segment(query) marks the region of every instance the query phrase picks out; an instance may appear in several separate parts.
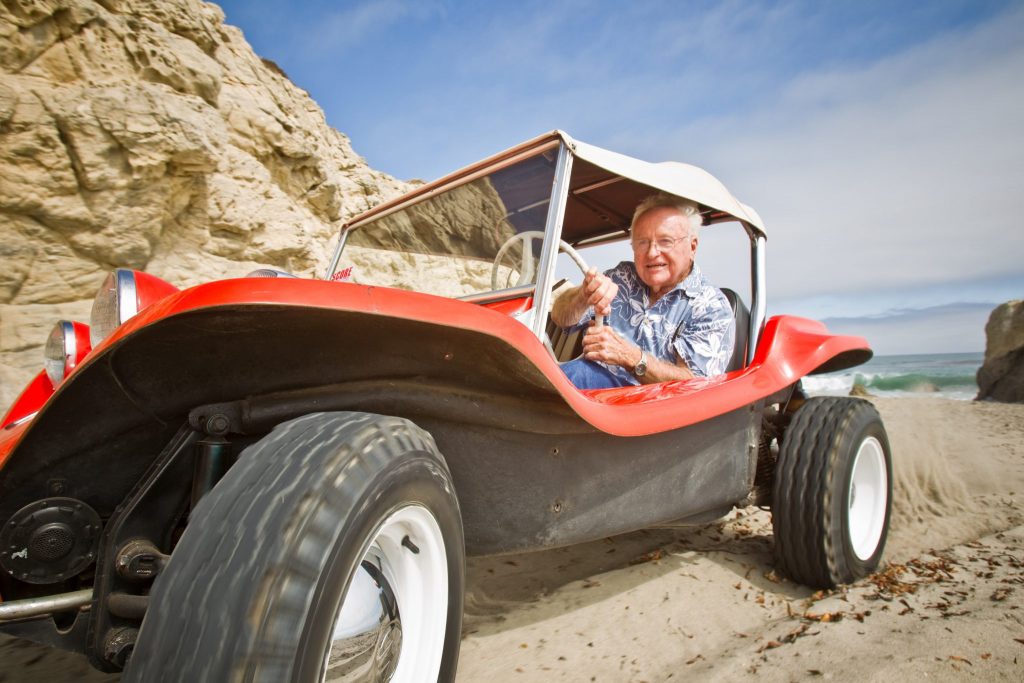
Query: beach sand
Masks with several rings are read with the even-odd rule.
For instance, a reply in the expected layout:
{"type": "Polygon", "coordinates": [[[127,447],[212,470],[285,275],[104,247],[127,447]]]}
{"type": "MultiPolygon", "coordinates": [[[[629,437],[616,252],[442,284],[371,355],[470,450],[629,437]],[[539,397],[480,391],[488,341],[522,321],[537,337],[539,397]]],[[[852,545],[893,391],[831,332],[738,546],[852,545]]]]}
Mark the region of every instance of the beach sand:
{"type": "Polygon", "coordinates": [[[781,579],[773,570],[770,514],[757,508],[735,511],[722,522],[701,527],[642,531],[581,546],[515,556],[471,560],[459,681],[633,681],[702,680],[741,681],[842,680],[887,681],[911,675],[941,680],[972,676],[987,680],[1024,680],[1024,406],[935,399],[873,399],[887,426],[894,455],[894,512],[881,574],[826,595],[781,579]]]}
{"type": "MultiPolygon", "coordinates": [[[[911,676],[938,679],[1023,680],[1024,669],[1024,406],[934,399],[873,399],[887,425],[894,454],[894,513],[882,573],[830,593],[817,593],[779,577],[773,570],[770,513],[754,508],[734,511],[725,520],[710,525],[646,530],[569,548],[469,561],[464,637],[457,681],[466,682],[737,680],[744,681],[841,680],[885,681],[911,676]]],[[[8,639],[0,642],[0,681],[89,681],[117,679],[86,671],[83,658],[8,639]]]]}

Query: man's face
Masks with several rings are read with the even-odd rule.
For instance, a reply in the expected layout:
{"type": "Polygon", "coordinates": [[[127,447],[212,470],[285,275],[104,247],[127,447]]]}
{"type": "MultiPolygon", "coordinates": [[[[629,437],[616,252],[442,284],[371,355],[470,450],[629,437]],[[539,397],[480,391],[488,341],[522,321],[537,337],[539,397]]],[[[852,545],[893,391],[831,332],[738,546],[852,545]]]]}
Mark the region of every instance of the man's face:
{"type": "Polygon", "coordinates": [[[691,271],[699,239],[690,236],[688,219],[671,207],[657,207],[642,214],[634,226],[632,240],[634,260],[640,279],[656,293],[663,293],[685,279],[691,271]],[[671,242],[671,247],[663,249],[658,246],[660,242],[663,246],[671,242]]]}

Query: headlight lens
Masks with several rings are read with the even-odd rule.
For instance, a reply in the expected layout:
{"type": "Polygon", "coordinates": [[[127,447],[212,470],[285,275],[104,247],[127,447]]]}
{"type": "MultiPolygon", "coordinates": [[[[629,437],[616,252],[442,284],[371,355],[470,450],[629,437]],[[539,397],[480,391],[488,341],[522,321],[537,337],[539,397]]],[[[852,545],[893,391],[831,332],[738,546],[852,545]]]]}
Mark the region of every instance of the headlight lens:
{"type": "Polygon", "coordinates": [[[49,336],[45,347],[44,368],[52,384],[56,388],[78,364],[90,350],[88,338],[88,332],[83,324],[62,320],[55,325],[49,336]]]}
{"type": "Polygon", "coordinates": [[[297,276],[287,272],[269,268],[262,268],[251,271],[245,277],[252,278],[297,278],[297,276]]]}
{"type": "Polygon", "coordinates": [[[96,347],[118,327],[136,314],[138,310],[136,291],[135,272],[125,269],[118,269],[108,275],[98,292],[94,301],[90,318],[90,338],[92,347],[96,347]]]}

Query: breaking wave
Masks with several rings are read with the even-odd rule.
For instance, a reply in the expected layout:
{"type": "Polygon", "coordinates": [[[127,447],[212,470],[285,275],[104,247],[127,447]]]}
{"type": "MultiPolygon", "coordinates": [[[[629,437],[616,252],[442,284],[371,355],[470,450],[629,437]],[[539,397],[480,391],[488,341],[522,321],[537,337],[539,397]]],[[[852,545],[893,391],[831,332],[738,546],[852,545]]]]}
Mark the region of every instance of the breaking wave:
{"type": "Polygon", "coordinates": [[[965,354],[950,354],[945,356],[880,357],[863,366],[840,372],[808,377],[803,380],[804,390],[813,395],[847,395],[854,385],[860,385],[870,393],[882,396],[919,395],[923,394],[960,399],[972,399],[977,395],[976,373],[981,361],[980,354],[971,354],[969,358],[964,358],[965,354]]]}

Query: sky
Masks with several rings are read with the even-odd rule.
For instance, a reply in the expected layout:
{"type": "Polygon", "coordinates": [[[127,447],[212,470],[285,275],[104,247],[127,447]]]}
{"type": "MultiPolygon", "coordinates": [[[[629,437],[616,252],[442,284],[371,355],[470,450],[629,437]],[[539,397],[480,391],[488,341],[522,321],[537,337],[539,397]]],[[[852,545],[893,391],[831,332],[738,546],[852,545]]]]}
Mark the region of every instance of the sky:
{"type": "MultiPolygon", "coordinates": [[[[1024,295],[1024,2],[1003,0],[719,2],[637,0],[483,2],[412,0],[231,0],[222,2],[227,22],[240,27],[258,54],[275,62],[322,106],[331,125],[345,133],[371,166],[403,179],[433,179],[551,129],[562,128],[578,139],[648,161],[678,160],[701,166],[723,181],[735,196],[758,211],[766,225],[769,315],[785,313],[824,319],[834,331],[864,334],[878,353],[983,351],[985,321],[993,306],[1024,295]]],[[[750,273],[744,239],[714,233],[718,226],[704,231],[697,261],[716,284],[743,290],[750,273]]]]}

